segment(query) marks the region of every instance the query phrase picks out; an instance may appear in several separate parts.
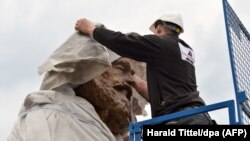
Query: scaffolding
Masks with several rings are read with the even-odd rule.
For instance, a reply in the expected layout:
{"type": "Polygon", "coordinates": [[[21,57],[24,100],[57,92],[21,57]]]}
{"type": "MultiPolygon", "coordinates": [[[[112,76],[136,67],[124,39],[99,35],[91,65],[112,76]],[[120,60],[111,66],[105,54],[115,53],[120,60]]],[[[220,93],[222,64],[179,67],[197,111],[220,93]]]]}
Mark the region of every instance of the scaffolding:
{"type": "Polygon", "coordinates": [[[250,36],[248,32],[234,11],[230,5],[227,0],[223,0],[223,5],[225,21],[226,30],[227,36],[228,46],[230,58],[232,72],[234,84],[235,93],[238,115],[239,124],[245,124],[249,125],[250,123],[250,100],[249,102],[250,94],[250,40],[250,36]]]}

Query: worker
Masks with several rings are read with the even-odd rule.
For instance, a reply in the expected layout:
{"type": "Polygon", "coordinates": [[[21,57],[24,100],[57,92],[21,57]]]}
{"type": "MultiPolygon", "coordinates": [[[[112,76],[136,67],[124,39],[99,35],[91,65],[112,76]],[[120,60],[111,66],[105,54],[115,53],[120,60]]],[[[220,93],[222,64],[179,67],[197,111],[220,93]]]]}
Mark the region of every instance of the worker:
{"type": "MultiPolygon", "coordinates": [[[[81,19],[76,22],[75,29],[90,36],[103,45],[115,52],[119,55],[139,61],[145,62],[147,65],[147,82],[143,83],[135,73],[134,78],[136,82],[141,82],[140,84],[135,84],[134,86],[141,94],[143,96],[148,99],[151,105],[151,109],[152,117],[155,117],[172,113],[204,106],[206,104],[199,95],[197,88],[195,70],[195,62],[194,53],[191,47],[178,36],[184,32],[182,17],[177,11],[168,11],[156,20],[149,28],[155,35],[150,35],[138,36],[128,35],[101,27],[96,27],[93,22],[85,18],[81,19]]],[[[168,124],[181,124],[192,125],[203,124],[201,125],[210,124],[214,124],[208,113],[204,113],[165,123],[168,124]]]]}

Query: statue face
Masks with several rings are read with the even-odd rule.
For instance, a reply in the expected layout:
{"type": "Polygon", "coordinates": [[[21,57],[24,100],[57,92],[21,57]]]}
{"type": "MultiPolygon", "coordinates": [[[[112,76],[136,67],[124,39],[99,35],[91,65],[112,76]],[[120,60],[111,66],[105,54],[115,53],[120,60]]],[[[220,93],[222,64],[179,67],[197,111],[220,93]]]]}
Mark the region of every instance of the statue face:
{"type": "Polygon", "coordinates": [[[112,63],[112,67],[100,76],[76,88],[76,95],[84,98],[88,100],[94,107],[100,117],[107,125],[114,134],[122,133],[124,128],[128,128],[128,123],[130,120],[130,108],[129,101],[132,94],[132,88],[128,83],[134,83],[131,74],[131,67],[127,58],[121,58],[112,63]]]}
{"type": "Polygon", "coordinates": [[[112,67],[102,75],[103,77],[111,82],[111,87],[116,91],[117,95],[122,96],[122,97],[126,96],[128,100],[130,100],[132,93],[132,87],[128,84],[134,83],[133,78],[132,80],[131,70],[132,72],[131,66],[128,59],[124,58],[120,58],[112,63],[112,67]]]}

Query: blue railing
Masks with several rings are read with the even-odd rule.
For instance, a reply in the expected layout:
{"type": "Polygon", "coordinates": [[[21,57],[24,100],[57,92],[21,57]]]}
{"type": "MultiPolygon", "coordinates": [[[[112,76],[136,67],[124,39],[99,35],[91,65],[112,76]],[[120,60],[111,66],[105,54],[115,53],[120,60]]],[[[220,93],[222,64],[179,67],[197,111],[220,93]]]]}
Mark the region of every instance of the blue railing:
{"type": "Polygon", "coordinates": [[[182,118],[206,112],[217,110],[225,108],[228,108],[229,120],[230,124],[237,124],[235,115],[235,107],[234,100],[229,100],[227,101],[226,101],[218,103],[205,106],[190,110],[178,112],[167,115],[161,116],[151,119],[143,121],[136,123],[130,123],[129,128],[130,126],[130,141],[141,141],[141,134],[143,125],[153,125],[164,122],[170,121],[178,118],[182,118]]]}

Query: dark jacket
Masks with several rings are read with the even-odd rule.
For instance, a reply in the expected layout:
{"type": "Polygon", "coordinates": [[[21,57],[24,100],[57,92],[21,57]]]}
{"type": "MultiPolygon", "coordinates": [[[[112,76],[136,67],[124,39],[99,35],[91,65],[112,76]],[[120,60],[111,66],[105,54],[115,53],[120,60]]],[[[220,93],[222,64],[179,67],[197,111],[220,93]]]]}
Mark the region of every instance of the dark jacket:
{"type": "Polygon", "coordinates": [[[181,108],[191,104],[205,105],[203,101],[199,96],[197,89],[195,73],[194,59],[194,55],[192,49],[183,41],[176,36],[172,35],[157,36],[153,35],[136,36],[123,34],[120,32],[115,32],[107,29],[101,28],[96,28],[94,31],[93,36],[95,40],[107,47],[121,56],[130,58],[138,61],[147,62],[147,81],[148,85],[149,99],[151,106],[152,118],[160,115],[167,114],[174,112],[181,108]]]}

